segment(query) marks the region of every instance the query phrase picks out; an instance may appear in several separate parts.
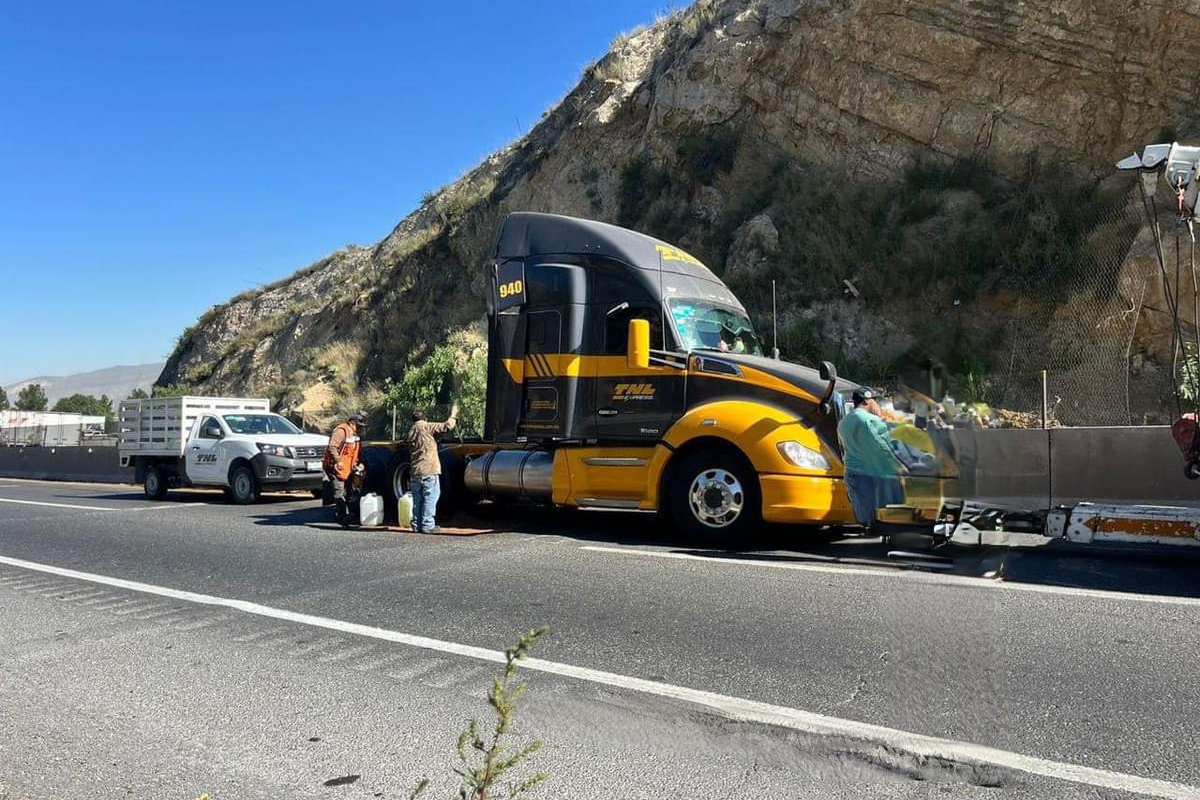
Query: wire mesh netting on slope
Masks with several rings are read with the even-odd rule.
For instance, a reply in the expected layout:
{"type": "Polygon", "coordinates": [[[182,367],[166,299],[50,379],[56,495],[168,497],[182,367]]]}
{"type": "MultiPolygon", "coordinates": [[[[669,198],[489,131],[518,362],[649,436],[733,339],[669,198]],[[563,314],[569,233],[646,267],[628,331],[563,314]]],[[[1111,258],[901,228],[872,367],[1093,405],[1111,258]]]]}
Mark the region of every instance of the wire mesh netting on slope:
{"type": "MultiPolygon", "coordinates": [[[[1098,210],[1094,224],[1066,261],[1044,265],[1059,276],[1055,290],[1044,286],[1037,273],[1030,276],[1006,322],[1004,357],[980,382],[987,385],[990,404],[1021,426],[1041,423],[1044,400],[1050,425],[1069,426],[1168,424],[1176,413],[1171,377],[1173,352],[1177,370],[1184,365],[1182,344],[1174,339],[1172,317],[1165,302],[1163,274],[1155,254],[1154,227],[1133,176],[1116,201],[1098,210]]],[[[1188,229],[1176,221],[1174,195],[1159,182],[1153,199],[1159,211],[1157,225],[1163,242],[1168,286],[1181,288],[1182,305],[1190,309],[1193,298],[1189,257],[1191,241],[1188,229]]]]}

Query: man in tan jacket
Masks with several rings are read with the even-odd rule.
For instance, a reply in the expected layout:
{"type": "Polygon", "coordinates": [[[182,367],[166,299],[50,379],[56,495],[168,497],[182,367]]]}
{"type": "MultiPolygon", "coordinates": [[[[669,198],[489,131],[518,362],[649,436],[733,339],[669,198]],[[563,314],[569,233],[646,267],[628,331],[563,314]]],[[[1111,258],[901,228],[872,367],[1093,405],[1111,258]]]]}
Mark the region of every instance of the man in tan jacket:
{"type": "Polygon", "coordinates": [[[407,437],[410,459],[411,486],[413,498],[412,529],[417,532],[434,533],[439,530],[435,520],[436,508],[440,492],[441,465],[435,435],[455,429],[457,422],[458,406],[456,402],[451,409],[449,418],[441,423],[428,421],[424,411],[415,411],[412,416],[413,422],[407,437]]]}

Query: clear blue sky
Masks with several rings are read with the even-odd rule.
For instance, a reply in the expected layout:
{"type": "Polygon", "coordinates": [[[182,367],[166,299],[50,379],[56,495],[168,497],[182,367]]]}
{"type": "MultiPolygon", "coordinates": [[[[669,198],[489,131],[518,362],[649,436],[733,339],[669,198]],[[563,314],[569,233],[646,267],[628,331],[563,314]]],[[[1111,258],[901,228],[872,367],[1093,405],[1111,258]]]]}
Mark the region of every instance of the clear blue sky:
{"type": "Polygon", "coordinates": [[[5,4],[0,20],[0,382],[165,358],[179,332],[210,306],[243,290],[283,277],[347,243],[369,244],[383,237],[430,189],[442,186],[527,129],[577,81],[584,66],[603,54],[614,36],[669,10],[666,0],[510,0],[506,2],[221,2],[50,1],[5,4]]]}

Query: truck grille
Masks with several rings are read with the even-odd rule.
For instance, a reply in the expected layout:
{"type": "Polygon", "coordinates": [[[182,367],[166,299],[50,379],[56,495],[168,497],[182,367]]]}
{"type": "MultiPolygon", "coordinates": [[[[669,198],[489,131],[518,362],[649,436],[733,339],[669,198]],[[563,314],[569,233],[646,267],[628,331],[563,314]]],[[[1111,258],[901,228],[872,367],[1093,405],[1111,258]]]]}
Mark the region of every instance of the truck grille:
{"type": "Polygon", "coordinates": [[[295,451],[298,458],[315,458],[321,456],[324,448],[318,447],[306,447],[296,447],[295,451]]]}

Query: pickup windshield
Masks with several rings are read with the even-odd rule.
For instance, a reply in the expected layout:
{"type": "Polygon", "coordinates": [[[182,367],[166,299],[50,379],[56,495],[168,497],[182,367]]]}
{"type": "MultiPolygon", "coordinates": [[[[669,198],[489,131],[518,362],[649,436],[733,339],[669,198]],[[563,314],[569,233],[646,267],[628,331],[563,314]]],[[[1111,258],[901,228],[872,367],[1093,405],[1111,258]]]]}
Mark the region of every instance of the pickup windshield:
{"type": "Polygon", "coordinates": [[[670,299],[668,303],[684,350],[711,350],[758,355],[763,355],[762,347],[749,319],[743,313],[702,300],[682,299],[670,299]]]}
{"type": "Polygon", "coordinates": [[[233,433],[238,434],[299,434],[303,433],[297,427],[283,417],[273,414],[239,414],[235,415],[224,415],[223,419],[233,433]]]}

